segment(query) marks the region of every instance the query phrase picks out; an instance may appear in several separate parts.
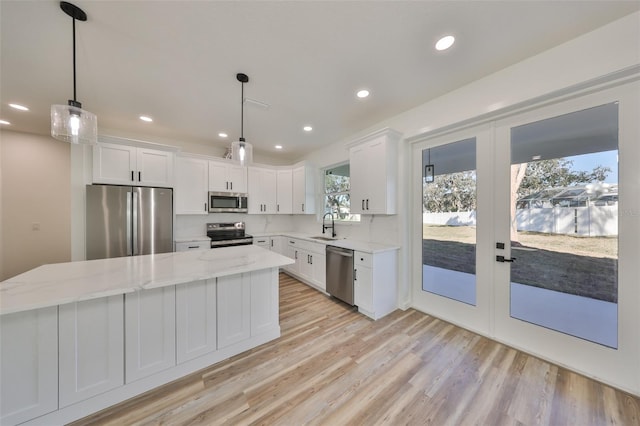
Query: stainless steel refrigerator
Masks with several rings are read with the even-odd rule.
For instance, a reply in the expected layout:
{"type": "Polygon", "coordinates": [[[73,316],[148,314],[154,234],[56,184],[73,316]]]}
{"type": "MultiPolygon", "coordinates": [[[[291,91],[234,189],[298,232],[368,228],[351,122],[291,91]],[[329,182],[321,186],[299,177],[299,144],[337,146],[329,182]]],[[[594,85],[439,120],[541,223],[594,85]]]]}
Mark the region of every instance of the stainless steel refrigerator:
{"type": "Polygon", "coordinates": [[[87,260],[170,252],[173,252],[173,194],[171,189],[163,188],[137,187],[105,185],[86,185],[86,256],[87,260]]]}

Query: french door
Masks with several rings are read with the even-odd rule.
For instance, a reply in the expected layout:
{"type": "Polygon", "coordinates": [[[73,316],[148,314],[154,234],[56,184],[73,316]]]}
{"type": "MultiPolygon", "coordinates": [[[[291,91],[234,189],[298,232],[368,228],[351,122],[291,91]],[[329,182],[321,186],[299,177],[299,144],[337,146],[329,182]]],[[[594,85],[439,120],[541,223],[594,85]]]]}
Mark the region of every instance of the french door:
{"type": "Polygon", "coordinates": [[[420,310],[632,392],[640,393],[640,268],[640,167],[639,82],[635,82],[530,109],[501,119],[413,143],[414,240],[412,247],[414,266],[413,305],[420,310]]]}

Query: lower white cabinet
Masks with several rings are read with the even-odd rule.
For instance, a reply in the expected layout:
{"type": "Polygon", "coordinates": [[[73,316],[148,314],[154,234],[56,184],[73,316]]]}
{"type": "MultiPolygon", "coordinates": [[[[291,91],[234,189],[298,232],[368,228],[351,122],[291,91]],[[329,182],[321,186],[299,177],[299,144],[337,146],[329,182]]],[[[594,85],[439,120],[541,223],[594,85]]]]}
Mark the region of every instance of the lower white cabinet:
{"type": "Polygon", "coordinates": [[[184,251],[201,250],[207,250],[211,249],[211,239],[199,241],[181,242],[175,242],[175,251],[178,252],[184,251]]]}
{"type": "Polygon", "coordinates": [[[61,408],[123,385],[124,381],[124,361],[123,356],[124,344],[123,311],[124,299],[121,295],[66,304],[59,307],[59,403],[61,408]]]}
{"type": "Polygon", "coordinates": [[[286,238],[286,247],[284,255],[295,260],[295,264],[289,265],[284,270],[294,275],[304,282],[320,289],[326,292],[326,256],[325,251],[327,247],[323,244],[292,238],[286,238]]]}
{"type": "Polygon", "coordinates": [[[242,341],[249,338],[251,334],[250,314],[251,304],[250,296],[251,286],[250,274],[246,273],[218,278],[217,282],[218,312],[218,348],[223,348],[242,341]]]}
{"type": "Polygon", "coordinates": [[[177,363],[181,363],[217,350],[217,312],[216,279],[209,280],[202,280],[177,286],[176,291],[176,351],[177,363]]]}
{"type": "Polygon", "coordinates": [[[397,309],[397,250],[391,250],[372,254],[358,251],[354,251],[354,302],[360,312],[374,319],[378,319],[397,309]]]}
{"type": "Polygon", "coordinates": [[[250,322],[251,336],[255,336],[268,331],[279,326],[279,294],[278,287],[270,284],[279,278],[277,269],[267,269],[250,273],[251,288],[250,289],[250,306],[251,318],[250,322]]]}
{"type": "Polygon", "coordinates": [[[175,285],[161,288],[138,291],[125,295],[125,382],[130,383],[176,365],[176,349],[175,318],[176,314],[175,299],[175,285]]]}
{"type": "Polygon", "coordinates": [[[56,410],[58,406],[58,324],[57,320],[58,306],[0,316],[0,374],[2,378],[0,388],[0,424],[17,424],[56,410]]]}
{"type": "Polygon", "coordinates": [[[275,252],[280,254],[285,255],[285,249],[287,240],[286,237],[282,236],[272,236],[271,239],[271,245],[270,249],[275,252]]]}

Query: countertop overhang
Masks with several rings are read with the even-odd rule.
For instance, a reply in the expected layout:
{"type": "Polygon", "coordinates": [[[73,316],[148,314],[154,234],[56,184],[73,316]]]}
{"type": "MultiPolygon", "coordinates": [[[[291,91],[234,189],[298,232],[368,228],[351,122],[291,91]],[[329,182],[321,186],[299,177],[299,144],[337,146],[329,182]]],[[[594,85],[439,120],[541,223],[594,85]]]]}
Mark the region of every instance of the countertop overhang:
{"type": "Polygon", "coordinates": [[[202,280],[288,265],[294,263],[292,259],[254,245],[247,245],[205,250],[178,252],[44,265],[9,279],[0,283],[0,315],[13,313],[133,292],[141,290],[181,284],[202,280]]]}

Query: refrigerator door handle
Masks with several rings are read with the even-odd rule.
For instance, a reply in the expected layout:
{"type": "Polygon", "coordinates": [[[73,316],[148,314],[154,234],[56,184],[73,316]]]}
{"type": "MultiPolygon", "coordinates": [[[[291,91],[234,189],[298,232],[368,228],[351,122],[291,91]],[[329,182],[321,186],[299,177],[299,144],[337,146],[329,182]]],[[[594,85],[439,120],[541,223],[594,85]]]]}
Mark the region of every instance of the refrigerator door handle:
{"type": "Polygon", "coordinates": [[[129,256],[133,255],[132,244],[132,211],[131,200],[132,202],[131,192],[126,192],[126,228],[127,250],[127,255],[129,256]]]}
{"type": "Polygon", "coordinates": [[[133,217],[132,224],[133,229],[132,248],[133,255],[139,255],[138,238],[138,193],[134,191],[133,193],[133,200],[132,213],[133,217]]]}

